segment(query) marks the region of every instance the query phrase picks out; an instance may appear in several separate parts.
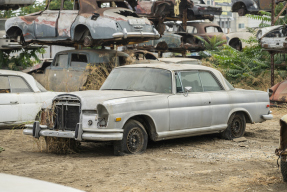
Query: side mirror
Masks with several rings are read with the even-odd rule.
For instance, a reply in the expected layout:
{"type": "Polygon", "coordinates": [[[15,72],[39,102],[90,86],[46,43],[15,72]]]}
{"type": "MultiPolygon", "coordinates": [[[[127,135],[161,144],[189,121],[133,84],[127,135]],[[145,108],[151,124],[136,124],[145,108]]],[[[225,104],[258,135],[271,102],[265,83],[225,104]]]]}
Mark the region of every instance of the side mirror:
{"type": "Polygon", "coordinates": [[[186,87],[184,88],[185,92],[190,92],[192,89],[192,87],[186,87]]]}
{"type": "Polygon", "coordinates": [[[188,95],[188,91],[189,93],[192,89],[192,87],[184,87],[185,92],[184,95],[186,98],[188,95]]]}

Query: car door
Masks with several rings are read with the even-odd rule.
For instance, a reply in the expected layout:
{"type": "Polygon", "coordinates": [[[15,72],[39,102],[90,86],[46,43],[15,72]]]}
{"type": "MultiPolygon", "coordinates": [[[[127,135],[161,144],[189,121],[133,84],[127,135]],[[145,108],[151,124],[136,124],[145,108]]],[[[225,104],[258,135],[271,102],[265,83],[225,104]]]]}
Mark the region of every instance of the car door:
{"type": "Polygon", "coordinates": [[[202,83],[203,91],[210,94],[210,98],[211,98],[210,102],[210,107],[212,112],[211,117],[211,125],[222,125],[227,123],[229,113],[231,109],[231,104],[230,106],[231,101],[229,93],[226,92],[220,82],[211,72],[207,71],[200,71],[199,74],[202,83]]]}
{"type": "Polygon", "coordinates": [[[34,91],[26,80],[20,76],[9,76],[9,79],[11,91],[12,94],[17,94],[18,96],[18,102],[17,107],[18,105],[18,121],[21,122],[25,122],[35,120],[35,118],[40,109],[41,105],[37,96],[38,93],[35,93],[34,91]]]}
{"type": "Polygon", "coordinates": [[[14,93],[11,93],[11,91],[8,76],[0,76],[0,121],[0,125],[7,124],[11,124],[16,122],[19,121],[18,114],[18,109],[19,105],[18,94],[14,93]]]}
{"type": "Polygon", "coordinates": [[[86,68],[89,63],[91,63],[90,60],[89,55],[86,53],[71,53],[70,58],[67,74],[68,81],[67,86],[68,91],[78,91],[83,88],[84,83],[86,83],[88,75],[89,75],[89,70],[87,69],[86,68]]]}
{"type": "Polygon", "coordinates": [[[56,55],[54,60],[49,70],[47,70],[48,74],[48,85],[47,89],[54,91],[60,91],[65,92],[63,91],[68,91],[67,87],[68,81],[68,77],[67,79],[68,74],[67,73],[68,69],[69,55],[68,53],[62,53],[56,55]]]}
{"type": "Polygon", "coordinates": [[[177,93],[168,97],[169,102],[170,116],[170,131],[176,130],[196,128],[207,127],[211,126],[212,118],[211,116],[210,97],[209,93],[203,92],[203,88],[201,82],[198,71],[180,71],[175,73],[176,88],[177,93]],[[184,87],[192,87],[191,92],[187,93],[184,93],[184,87]]]}
{"type": "Polygon", "coordinates": [[[64,0],[63,8],[60,12],[59,18],[58,21],[58,36],[61,37],[66,38],[70,38],[71,36],[71,30],[70,32],[71,27],[75,20],[78,15],[79,9],[78,11],[79,6],[77,6],[78,2],[77,1],[73,2],[75,3],[74,7],[73,4],[70,0],[64,0]]]}
{"type": "Polygon", "coordinates": [[[51,0],[48,7],[45,11],[43,11],[41,15],[37,17],[37,18],[35,21],[35,34],[37,39],[53,38],[57,37],[57,24],[60,12],[61,6],[61,1],[57,0],[51,0]]]}

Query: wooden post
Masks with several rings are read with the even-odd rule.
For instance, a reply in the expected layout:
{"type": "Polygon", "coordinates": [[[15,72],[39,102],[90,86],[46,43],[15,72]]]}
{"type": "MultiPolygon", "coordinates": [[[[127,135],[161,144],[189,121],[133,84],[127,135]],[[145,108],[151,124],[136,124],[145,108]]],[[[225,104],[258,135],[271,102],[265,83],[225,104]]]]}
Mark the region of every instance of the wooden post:
{"type": "Polygon", "coordinates": [[[183,11],[182,24],[184,30],[186,31],[187,23],[187,9],[184,9],[183,11]]]}
{"type": "Polygon", "coordinates": [[[271,53],[271,87],[274,86],[274,55],[275,55],[272,51],[271,53]]]}
{"type": "Polygon", "coordinates": [[[271,15],[271,26],[274,26],[275,22],[275,0],[272,0],[272,4],[271,15]]]}

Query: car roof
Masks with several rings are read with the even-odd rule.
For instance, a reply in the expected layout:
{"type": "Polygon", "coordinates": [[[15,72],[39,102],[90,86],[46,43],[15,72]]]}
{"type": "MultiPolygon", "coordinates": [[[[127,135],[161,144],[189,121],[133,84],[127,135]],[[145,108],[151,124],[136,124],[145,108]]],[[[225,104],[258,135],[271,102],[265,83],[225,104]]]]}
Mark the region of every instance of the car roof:
{"type": "Polygon", "coordinates": [[[217,27],[220,25],[210,22],[187,22],[187,26],[201,26],[199,27],[213,26],[217,27]]]}
{"type": "Polygon", "coordinates": [[[112,50],[106,49],[80,49],[78,50],[67,50],[58,52],[57,54],[70,53],[91,53],[106,54],[106,53],[111,54],[116,54],[116,53],[120,55],[124,55],[128,56],[128,54],[124,53],[124,52],[112,50]]]}
{"type": "Polygon", "coordinates": [[[139,64],[127,65],[119,67],[116,68],[154,68],[167,70],[172,71],[191,70],[197,70],[208,71],[212,72],[221,83],[224,86],[225,90],[231,90],[229,86],[228,86],[224,77],[219,71],[213,68],[204,66],[202,65],[197,65],[179,64],[174,63],[168,64],[163,63],[160,63],[156,64],[139,64]]]}
{"type": "Polygon", "coordinates": [[[0,76],[3,75],[20,76],[26,80],[29,85],[33,90],[35,92],[41,92],[37,86],[36,84],[36,80],[32,77],[34,76],[29,75],[29,74],[18,71],[6,70],[0,70],[0,76]]]}
{"type": "Polygon", "coordinates": [[[174,58],[159,58],[160,61],[167,62],[174,62],[174,63],[182,61],[199,61],[197,59],[191,58],[186,58],[176,57],[174,58]]]}

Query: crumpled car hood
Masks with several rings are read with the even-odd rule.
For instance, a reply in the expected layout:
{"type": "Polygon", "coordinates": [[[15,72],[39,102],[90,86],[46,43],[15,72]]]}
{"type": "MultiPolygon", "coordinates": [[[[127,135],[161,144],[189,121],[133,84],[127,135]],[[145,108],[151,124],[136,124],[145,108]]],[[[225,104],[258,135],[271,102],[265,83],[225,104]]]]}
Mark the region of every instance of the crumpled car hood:
{"type": "Polygon", "coordinates": [[[132,19],[145,20],[143,21],[147,24],[150,24],[149,20],[147,20],[147,18],[133,16],[137,14],[128,9],[124,8],[109,8],[105,10],[104,9],[103,16],[111,18],[115,20],[127,21],[131,19],[132,19]]]}
{"type": "Polygon", "coordinates": [[[107,101],[109,101],[115,99],[125,99],[133,97],[137,97],[150,96],[159,95],[160,93],[147,92],[139,91],[129,91],[111,90],[92,90],[88,91],[82,91],[67,93],[59,95],[56,97],[63,96],[77,96],[81,101],[81,108],[86,110],[89,109],[96,109],[97,105],[101,103],[102,104],[107,101]]]}
{"type": "Polygon", "coordinates": [[[262,39],[264,37],[270,32],[283,26],[284,25],[278,25],[276,26],[266,27],[259,30],[258,31],[256,35],[256,36],[258,39],[262,39]],[[260,37],[257,36],[260,34],[260,37]]]}

